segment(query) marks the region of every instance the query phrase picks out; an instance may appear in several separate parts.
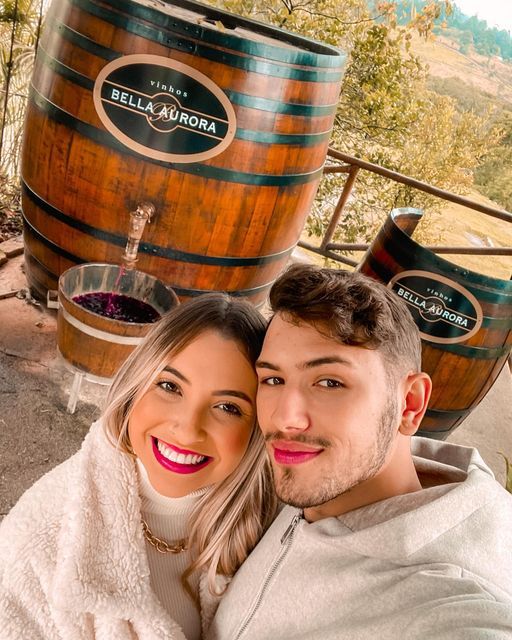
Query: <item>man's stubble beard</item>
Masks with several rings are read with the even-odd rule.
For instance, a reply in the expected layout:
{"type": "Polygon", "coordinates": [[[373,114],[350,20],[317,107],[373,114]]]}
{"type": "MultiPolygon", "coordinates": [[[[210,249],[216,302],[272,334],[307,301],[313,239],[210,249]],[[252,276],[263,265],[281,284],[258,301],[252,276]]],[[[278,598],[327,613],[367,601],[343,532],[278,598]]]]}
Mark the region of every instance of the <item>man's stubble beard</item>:
{"type": "MultiPolygon", "coordinates": [[[[351,461],[352,469],[344,469],[337,466],[331,460],[331,465],[325,471],[325,475],[313,480],[317,486],[307,486],[307,471],[297,469],[293,466],[281,467],[277,476],[274,462],[272,466],[276,494],[281,501],[294,507],[303,509],[319,506],[335,498],[348,492],[356,486],[374,477],[380,470],[385,462],[394,437],[397,415],[397,403],[395,397],[390,394],[386,405],[379,421],[376,439],[371,450],[363,451],[361,459],[357,462],[351,461]]],[[[319,445],[319,439],[300,436],[291,440],[319,445]]],[[[327,452],[331,447],[330,442],[323,440],[327,452]]],[[[271,434],[264,439],[271,440],[276,438],[271,434]]],[[[314,473],[320,473],[314,466],[314,473]]]]}

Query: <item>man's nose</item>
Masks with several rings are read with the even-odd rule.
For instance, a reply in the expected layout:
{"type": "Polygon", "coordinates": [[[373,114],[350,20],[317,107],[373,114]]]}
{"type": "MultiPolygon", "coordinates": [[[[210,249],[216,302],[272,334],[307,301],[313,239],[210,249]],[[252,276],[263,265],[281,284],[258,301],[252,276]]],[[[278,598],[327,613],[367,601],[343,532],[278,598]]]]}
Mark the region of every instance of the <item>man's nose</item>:
{"type": "Polygon", "coordinates": [[[306,399],[300,389],[295,388],[284,385],[279,394],[273,415],[274,426],[283,431],[289,432],[298,431],[306,431],[310,426],[310,418],[308,409],[306,399]]]}

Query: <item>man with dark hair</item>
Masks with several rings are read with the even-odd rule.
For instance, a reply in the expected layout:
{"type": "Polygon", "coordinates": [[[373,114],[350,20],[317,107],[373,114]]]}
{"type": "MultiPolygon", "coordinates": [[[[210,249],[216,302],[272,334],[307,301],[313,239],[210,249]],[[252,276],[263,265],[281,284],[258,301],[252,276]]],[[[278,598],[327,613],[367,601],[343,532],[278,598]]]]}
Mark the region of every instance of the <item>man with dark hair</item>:
{"type": "Polygon", "coordinates": [[[474,449],[422,438],[411,438],[421,423],[431,392],[431,380],[420,368],[420,335],[405,304],[386,287],[360,274],[295,264],[275,282],[270,295],[272,317],[258,363],[258,416],[272,464],[277,494],[286,506],[232,581],[212,623],[209,637],[221,640],[275,640],[279,639],[330,640],[463,640],[512,638],[512,497],[499,485],[474,449]]]}

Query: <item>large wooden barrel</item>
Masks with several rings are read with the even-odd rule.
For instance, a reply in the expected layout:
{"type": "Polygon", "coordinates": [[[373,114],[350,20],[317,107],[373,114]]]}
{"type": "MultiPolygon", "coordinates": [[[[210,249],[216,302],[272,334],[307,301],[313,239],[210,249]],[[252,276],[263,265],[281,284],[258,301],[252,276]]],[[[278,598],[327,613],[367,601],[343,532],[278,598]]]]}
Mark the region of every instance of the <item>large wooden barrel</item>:
{"type": "Polygon", "coordinates": [[[410,237],[423,213],[415,209],[394,209],[388,218],[357,269],[389,285],[407,304],[421,333],[423,370],[429,373],[433,381],[433,391],[430,404],[418,434],[443,439],[449,435],[479,403],[490,389],[507,361],[512,348],[512,281],[501,280],[476,273],[441,258],[417,243],[410,237]]]}
{"type": "Polygon", "coordinates": [[[143,234],[137,267],[167,282],[184,298],[217,289],[262,302],[270,285],[285,265],[300,235],[320,179],[338,99],[345,56],[337,49],[188,0],[159,1],[147,0],[54,0],[49,10],[37,56],[26,119],[22,165],[27,275],[32,291],[42,296],[56,287],[59,273],[81,262],[118,262],[126,240],[130,212],[141,200],[155,204],[156,215],[143,234]]]}

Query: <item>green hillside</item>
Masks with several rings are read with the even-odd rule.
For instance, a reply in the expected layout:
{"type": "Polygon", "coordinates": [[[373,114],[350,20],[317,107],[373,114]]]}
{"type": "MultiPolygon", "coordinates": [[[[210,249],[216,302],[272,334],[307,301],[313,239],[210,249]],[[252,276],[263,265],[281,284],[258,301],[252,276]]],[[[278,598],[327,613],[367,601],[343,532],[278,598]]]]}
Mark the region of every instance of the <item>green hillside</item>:
{"type": "MultiPolygon", "coordinates": [[[[512,62],[496,55],[486,56],[478,53],[472,44],[468,49],[461,44],[462,31],[448,28],[427,40],[414,35],[411,42],[412,50],[429,69],[428,87],[438,93],[455,98],[460,111],[471,111],[491,118],[502,130],[502,142],[483,160],[481,165],[475,172],[475,186],[468,195],[472,200],[512,211],[512,62]]],[[[487,247],[512,247],[512,224],[497,220],[459,206],[447,203],[436,221],[436,227],[443,244],[460,246],[487,247]]],[[[454,259],[458,264],[487,275],[509,279],[512,272],[512,257],[448,256],[448,260],[454,259]]]]}
{"type": "Polygon", "coordinates": [[[461,101],[463,107],[480,110],[482,105],[489,106],[489,101],[500,107],[512,109],[512,62],[504,60],[497,56],[485,56],[477,53],[472,46],[466,53],[461,52],[460,33],[452,28],[427,40],[414,35],[411,44],[413,50],[428,67],[431,78],[435,80],[445,80],[444,84],[440,82],[432,82],[432,88],[442,93],[451,95],[461,101]]]}

